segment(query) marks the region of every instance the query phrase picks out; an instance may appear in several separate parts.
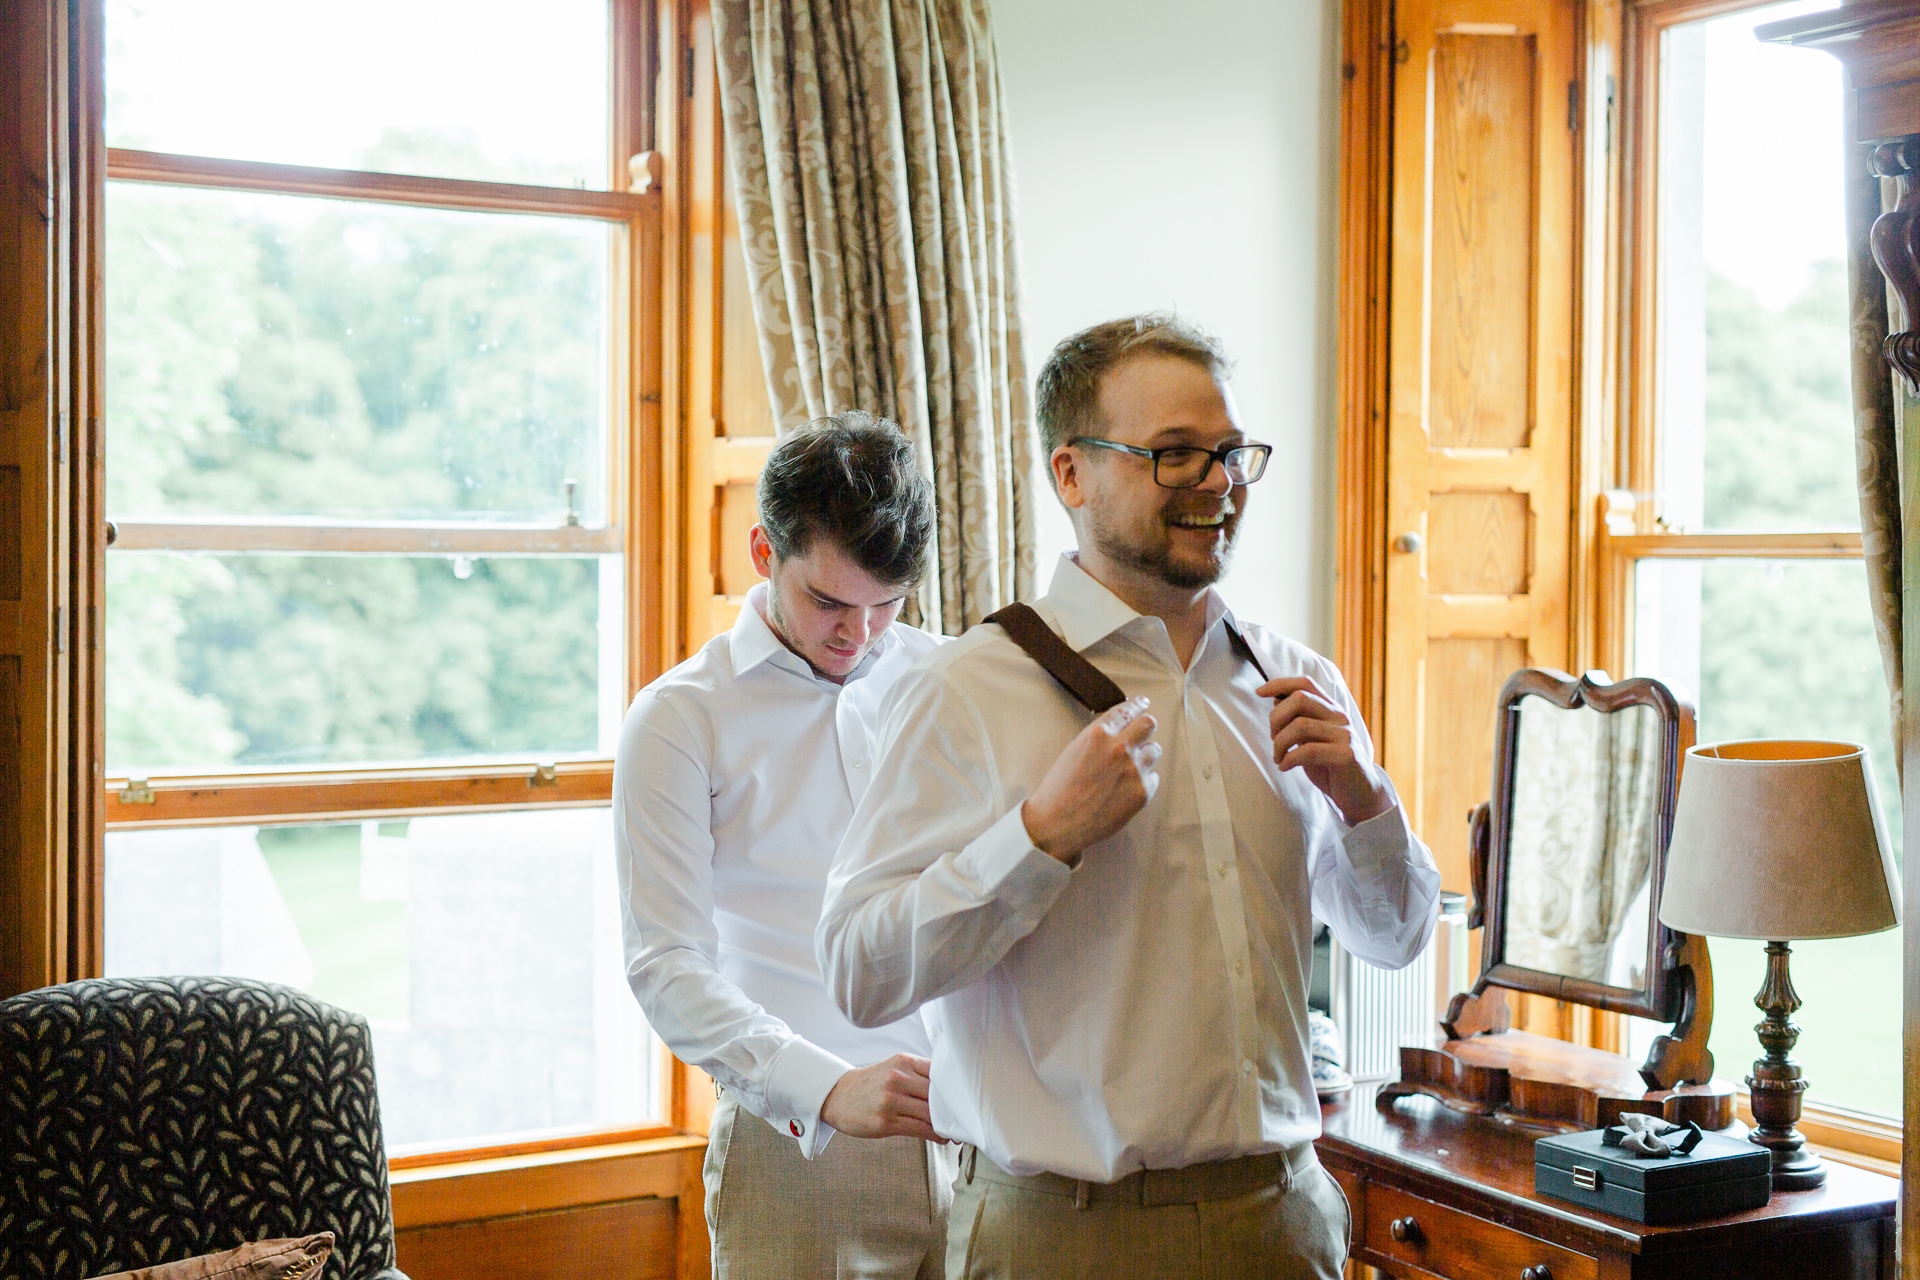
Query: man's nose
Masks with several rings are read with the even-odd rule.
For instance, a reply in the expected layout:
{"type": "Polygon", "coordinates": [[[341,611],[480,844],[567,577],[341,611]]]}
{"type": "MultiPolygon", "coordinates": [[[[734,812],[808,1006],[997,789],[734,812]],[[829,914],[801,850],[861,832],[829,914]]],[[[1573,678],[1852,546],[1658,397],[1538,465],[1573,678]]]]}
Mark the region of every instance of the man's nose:
{"type": "Polygon", "coordinates": [[[865,609],[849,610],[842,628],[843,635],[854,646],[865,645],[872,631],[872,611],[865,609]]]}
{"type": "Polygon", "coordinates": [[[1234,485],[1227,474],[1225,464],[1217,459],[1213,459],[1206,474],[1197,488],[1204,492],[1225,496],[1234,485]]]}

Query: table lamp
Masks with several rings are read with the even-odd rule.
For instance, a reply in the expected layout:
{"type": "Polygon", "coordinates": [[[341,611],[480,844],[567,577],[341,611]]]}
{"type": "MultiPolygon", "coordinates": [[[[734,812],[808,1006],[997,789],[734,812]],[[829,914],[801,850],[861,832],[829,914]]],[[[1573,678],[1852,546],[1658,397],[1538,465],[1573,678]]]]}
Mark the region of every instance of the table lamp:
{"type": "Polygon", "coordinates": [[[1795,1190],[1820,1186],[1828,1173],[1796,1129],[1808,1083],[1790,1055],[1800,1032],[1787,1018],[1801,1006],[1788,971],[1789,941],[1854,936],[1882,931],[1898,923],[1898,884],[1865,748],[1847,743],[1767,740],[1698,745],[1685,755],[1658,917],[1671,928],[1691,934],[1766,940],[1767,973],[1755,1001],[1766,1017],[1755,1029],[1765,1052],[1747,1079],[1756,1126],[1749,1139],[1771,1150],[1774,1189],[1795,1190]]]}

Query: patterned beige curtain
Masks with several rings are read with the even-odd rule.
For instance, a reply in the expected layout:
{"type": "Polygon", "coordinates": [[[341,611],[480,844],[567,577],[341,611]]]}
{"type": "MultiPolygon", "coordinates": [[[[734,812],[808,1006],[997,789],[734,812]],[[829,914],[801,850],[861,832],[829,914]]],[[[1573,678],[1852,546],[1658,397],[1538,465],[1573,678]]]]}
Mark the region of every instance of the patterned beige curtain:
{"type": "MultiPolygon", "coordinates": [[[[1851,376],[1863,548],[1874,623],[1890,694],[1896,768],[1903,764],[1901,723],[1903,700],[1902,659],[1902,535],[1898,449],[1899,432],[1893,374],[1881,351],[1889,329],[1888,287],[1871,254],[1869,231],[1882,210],[1881,180],[1870,171],[1866,150],[1848,141],[1846,163],[1851,376]]],[[[1854,138],[1853,95],[1849,91],[1845,138],[1854,138]]]]}
{"type": "Polygon", "coordinates": [[[1035,534],[1033,475],[1037,445],[1022,349],[1011,174],[995,55],[985,0],[714,0],[713,18],[732,175],[771,404],[782,432],[824,414],[859,408],[894,419],[918,441],[935,489],[939,521],[936,568],[922,588],[917,621],[954,635],[1002,604],[1033,593],[1035,534]]]}

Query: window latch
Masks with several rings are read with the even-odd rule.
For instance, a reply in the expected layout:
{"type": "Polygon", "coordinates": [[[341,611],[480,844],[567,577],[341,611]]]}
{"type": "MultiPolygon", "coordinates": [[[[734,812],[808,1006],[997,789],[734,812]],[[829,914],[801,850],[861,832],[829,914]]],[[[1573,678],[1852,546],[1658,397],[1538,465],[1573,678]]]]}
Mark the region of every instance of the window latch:
{"type": "Polygon", "coordinates": [[[126,783],[118,792],[119,803],[132,804],[155,805],[156,797],[146,778],[129,778],[126,783]]]}
{"type": "Polygon", "coordinates": [[[529,787],[550,787],[558,785],[557,765],[553,764],[542,764],[537,766],[527,780],[529,787]]]}

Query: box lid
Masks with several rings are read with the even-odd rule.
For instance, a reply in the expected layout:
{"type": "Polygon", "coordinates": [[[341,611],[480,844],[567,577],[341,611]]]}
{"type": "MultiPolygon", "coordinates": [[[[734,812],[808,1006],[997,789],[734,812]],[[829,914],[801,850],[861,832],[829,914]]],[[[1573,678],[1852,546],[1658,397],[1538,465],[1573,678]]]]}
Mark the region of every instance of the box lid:
{"type": "Polygon", "coordinates": [[[1746,1140],[1708,1132],[1690,1154],[1656,1158],[1637,1158],[1631,1153],[1603,1143],[1604,1130],[1592,1130],[1538,1139],[1535,1146],[1536,1163],[1570,1169],[1577,1165],[1601,1169],[1611,1184],[1651,1192],[1771,1173],[1771,1152],[1746,1140]]]}

